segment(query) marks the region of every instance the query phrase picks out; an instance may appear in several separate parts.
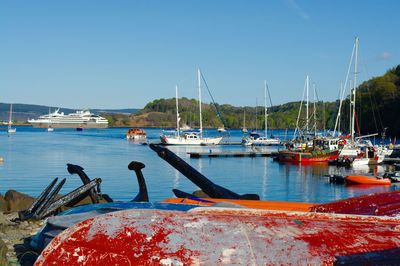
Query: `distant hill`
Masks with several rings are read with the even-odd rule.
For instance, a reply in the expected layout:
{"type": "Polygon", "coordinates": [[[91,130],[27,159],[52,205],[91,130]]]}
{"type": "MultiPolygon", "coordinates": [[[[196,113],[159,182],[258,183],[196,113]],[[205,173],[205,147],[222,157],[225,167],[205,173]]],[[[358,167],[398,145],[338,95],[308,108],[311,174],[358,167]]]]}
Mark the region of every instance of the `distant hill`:
{"type": "MultiPolygon", "coordinates": [[[[388,128],[388,136],[400,136],[400,120],[398,116],[400,112],[400,64],[388,71],[383,75],[364,82],[358,87],[356,105],[357,119],[356,123],[360,131],[361,135],[373,133],[381,133],[384,128],[388,128]]],[[[176,115],[175,98],[169,99],[157,99],[149,103],[142,109],[119,109],[115,110],[97,109],[92,109],[93,112],[100,114],[108,119],[110,127],[153,127],[176,128],[176,115]]],[[[246,128],[251,129],[264,129],[264,106],[252,106],[236,107],[229,104],[213,104],[202,103],[203,127],[215,128],[223,125],[228,128],[243,128],[244,116],[246,116],[246,128]]],[[[295,129],[300,103],[299,101],[268,107],[268,128],[295,129]]],[[[319,102],[315,103],[316,111],[316,128],[321,129],[333,129],[338,111],[339,101],[331,102],[319,102]]],[[[179,99],[179,106],[180,124],[199,128],[199,121],[198,100],[184,97],[179,99]]],[[[49,112],[49,106],[22,104],[13,104],[13,120],[25,121],[29,118],[35,118],[49,112]]],[[[341,121],[342,131],[349,132],[349,99],[347,98],[343,104],[341,121]]],[[[8,120],[9,104],[0,103],[0,120],[8,120]]],[[[313,113],[314,104],[310,103],[309,110],[310,129],[314,126],[313,113]]],[[[304,106],[299,122],[304,125],[305,119],[304,106]]],[[[75,112],[73,109],[61,108],[62,112],[66,113],[75,112]]],[[[53,111],[56,107],[50,107],[53,111]]]]}
{"type": "MultiPolygon", "coordinates": [[[[373,133],[382,133],[384,128],[388,128],[388,136],[400,136],[400,120],[397,116],[400,112],[400,65],[389,70],[383,75],[364,82],[358,87],[356,103],[357,123],[361,135],[373,133]]],[[[237,107],[227,104],[218,104],[214,105],[203,103],[203,126],[215,128],[224,125],[229,128],[243,128],[244,113],[246,117],[246,127],[250,129],[264,129],[264,106],[252,107],[253,106],[237,107]],[[219,118],[215,109],[219,110],[220,118],[219,118]]],[[[176,128],[176,120],[175,99],[157,99],[147,104],[142,110],[129,116],[113,115],[107,116],[113,125],[120,126],[153,127],[176,128]]],[[[268,128],[295,129],[300,103],[299,101],[268,107],[268,128]]],[[[316,102],[316,125],[318,129],[333,129],[338,111],[339,101],[331,102],[316,102]]],[[[180,125],[186,124],[192,127],[199,127],[198,101],[196,99],[180,98],[179,103],[180,125]]],[[[349,132],[349,101],[347,97],[343,104],[341,123],[341,131],[349,132]]],[[[314,104],[310,104],[309,112],[310,128],[314,127],[313,112],[314,104]]],[[[305,120],[304,107],[299,122],[304,125],[305,120]]]]}
{"type": "MultiPolygon", "coordinates": [[[[13,120],[19,124],[27,121],[28,118],[36,118],[41,115],[48,114],[50,109],[51,113],[52,112],[59,107],[49,106],[37,105],[27,104],[13,103],[13,120]]],[[[141,109],[90,109],[92,113],[101,114],[109,113],[114,114],[122,114],[127,115],[135,113],[141,109]]],[[[9,103],[0,103],[0,121],[8,121],[10,105],[9,103]]],[[[78,109],[64,108],[60,108],[60,112],[64,112],[66,114],[71,113],[76,111],[78,109]]]]}

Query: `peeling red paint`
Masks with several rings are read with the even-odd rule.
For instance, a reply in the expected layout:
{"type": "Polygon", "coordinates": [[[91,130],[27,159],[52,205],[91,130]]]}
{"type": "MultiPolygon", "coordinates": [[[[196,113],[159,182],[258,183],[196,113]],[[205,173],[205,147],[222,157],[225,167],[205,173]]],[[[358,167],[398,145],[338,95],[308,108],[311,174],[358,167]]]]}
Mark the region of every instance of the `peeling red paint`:
{"type": "Polygon", "coordinates": [[[99,216],[89,219],[68,229],[54,239],[38,258],[36,265],[45,265],[49,264],[66,265],[195,265],[247,265],[283,264],[302,265],[306,264],[325,265],[332,264],[338,256],[345,256],[390,250],[392,257],[400,255],[400,218],[316,213],[301,213],[281,211],[269,211],[242,209],[200,208],[187,212],[148,210],[127,210],[99,216]]]}

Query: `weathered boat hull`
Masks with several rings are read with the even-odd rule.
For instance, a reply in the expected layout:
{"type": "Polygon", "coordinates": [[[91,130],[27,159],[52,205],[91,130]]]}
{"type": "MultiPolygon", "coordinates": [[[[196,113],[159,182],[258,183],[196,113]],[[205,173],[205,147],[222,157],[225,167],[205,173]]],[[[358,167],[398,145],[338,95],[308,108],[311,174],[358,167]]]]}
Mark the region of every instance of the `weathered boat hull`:
{"type": "Polygon", "coordinates": [[[45,248],[52,239],[69,227],[77,223],[93,217],[107,213],[129,209],[154,209],[163,210],[186,211],[193,208],[198,207],[198,205],[182,204],[176,204],[153,202],[155,203],[145,202],[112,202],[110,203],[105,203],[82,205],[65,211],[57,216],[51,217],[48,218],[44,227],[35,235],[31,239],[30,246],[36,250],[41,251],[45,248]]]}
{"type": "Polygon", "coordinates": [[[199,208],[188,212],[145,210],[122,211],[94,217],[69,228],[54,239],[38,258],[35,265],[167,265],[289,265],[331,265],[337,261],[393,264],[398,261],[400,253],[400,218],[388,218],[365,216],[288,212],[217,208],[199,208]]]}

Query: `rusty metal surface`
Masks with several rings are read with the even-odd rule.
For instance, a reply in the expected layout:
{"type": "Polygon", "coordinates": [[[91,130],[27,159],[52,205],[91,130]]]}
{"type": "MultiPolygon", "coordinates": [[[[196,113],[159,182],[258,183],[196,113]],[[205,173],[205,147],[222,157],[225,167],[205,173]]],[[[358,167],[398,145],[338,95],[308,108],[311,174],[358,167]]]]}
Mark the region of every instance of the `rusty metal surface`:
{"type": "Polygon", "coordinates": [[[129,210],[98,216],[71,227],[55,238],[42,253],[35,265],[264,265],[268,264],[301,265],[330,265],[337,261],[352,261],[355,257],[368,262],[373,260],[374,264],[382,262],[387,264],[396,262],[400,254],[400,218],[346,215],[340,214],[312,213],[214,208],[197,208],[188,212],[149,210],[129,210]]]}

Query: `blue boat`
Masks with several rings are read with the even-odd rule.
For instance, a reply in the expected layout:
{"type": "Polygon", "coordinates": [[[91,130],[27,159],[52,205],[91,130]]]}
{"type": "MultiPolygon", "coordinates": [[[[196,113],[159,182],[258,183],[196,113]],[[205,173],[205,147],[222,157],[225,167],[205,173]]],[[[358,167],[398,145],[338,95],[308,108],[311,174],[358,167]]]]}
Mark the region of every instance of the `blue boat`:
{"type": "Polygon", "coordinates": [[[40,252],[48,245],[53,238],[69,227],[90,218],[107,213],[130,209],[152,209],[161,210],[180,211],[184,212],[200,206],[196,205],[176,204],[155,202],[109,202],[111,203],[88,204],[75,207],[61,213],[56,216],[49,217],[44,227],[35,235],[31,238],[30,245],[32,248],[40,252]]]}

